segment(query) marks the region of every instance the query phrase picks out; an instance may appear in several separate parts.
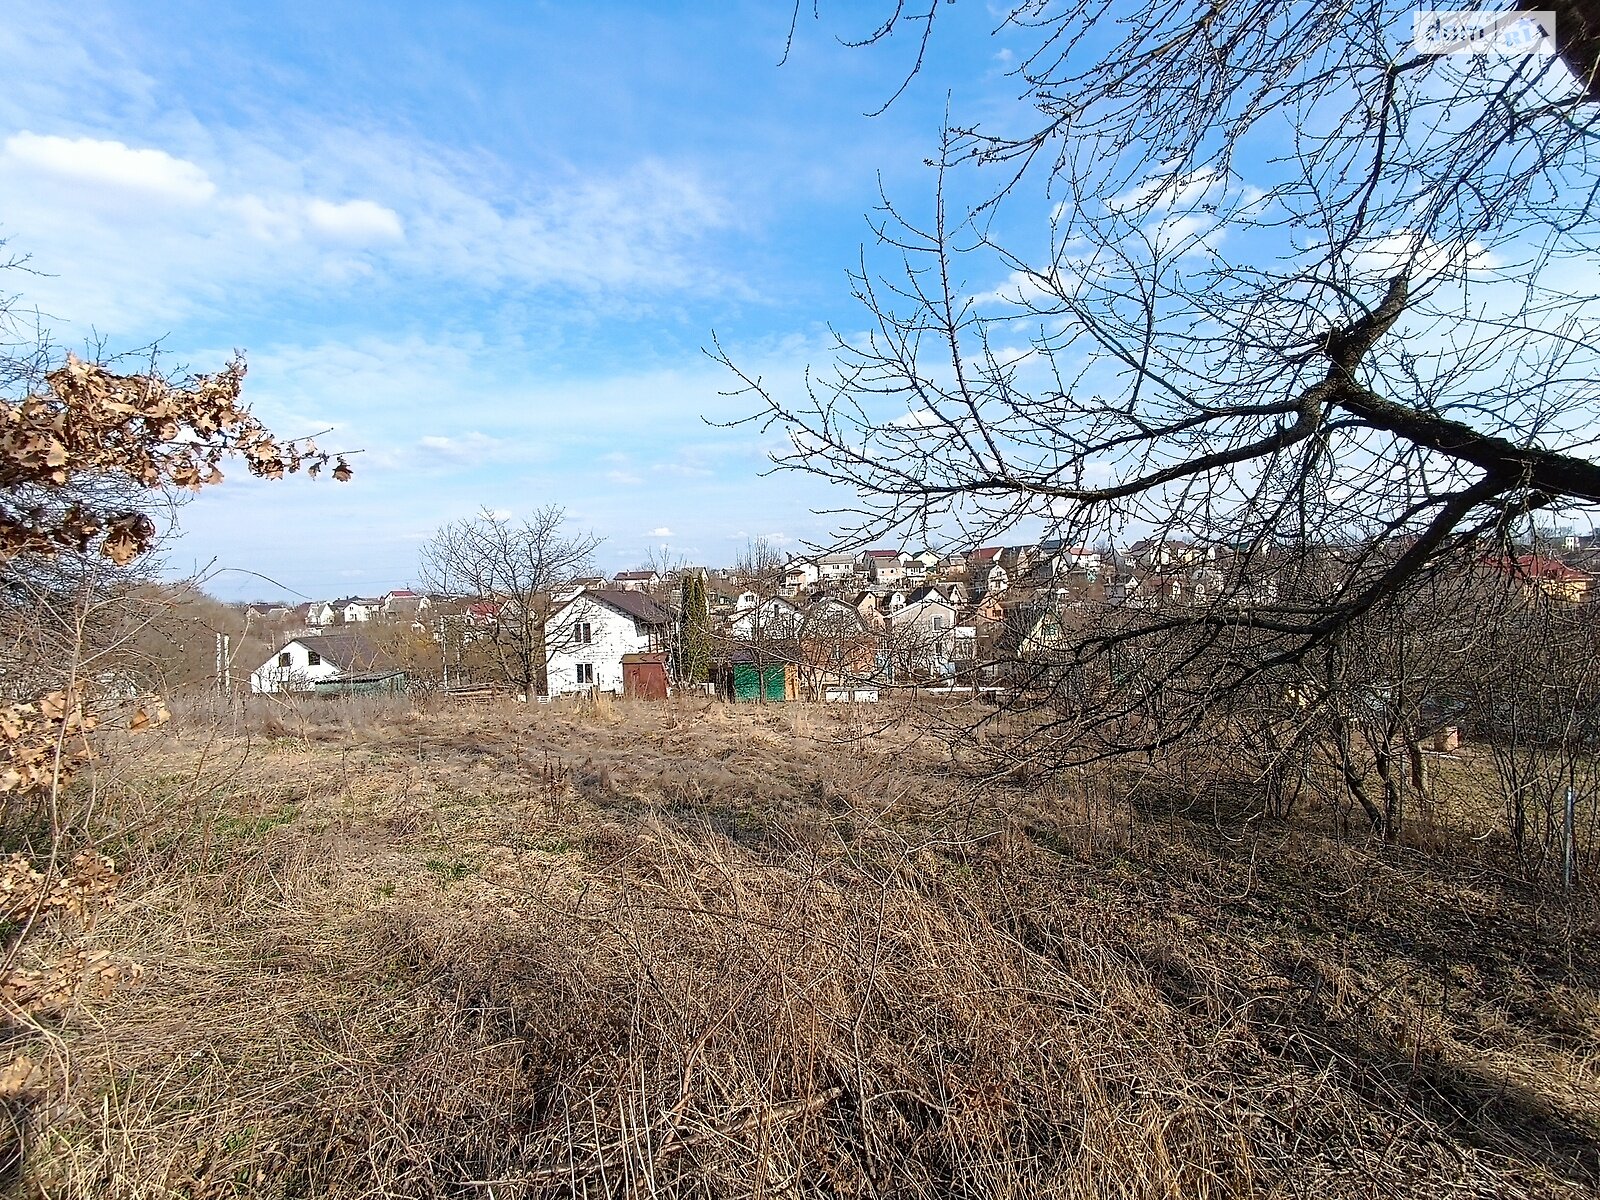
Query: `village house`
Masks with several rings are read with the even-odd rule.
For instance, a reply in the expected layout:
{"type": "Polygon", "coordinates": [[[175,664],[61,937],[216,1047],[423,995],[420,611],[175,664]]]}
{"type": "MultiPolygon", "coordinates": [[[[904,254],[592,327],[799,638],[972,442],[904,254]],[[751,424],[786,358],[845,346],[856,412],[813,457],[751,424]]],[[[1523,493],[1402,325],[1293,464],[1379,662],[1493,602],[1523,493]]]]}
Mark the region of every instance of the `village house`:
{"type": "Polygon", "coordinates": [[[360,633],[330,633],[295,637],[287,641],[250,675],[250,691],[257,694],[313,691],[317,682],[349,674],[372,671],[381,664],[381,654],[375,646],[360,633]]]}
{"type": "Polygon", "coordinates": [[[798,595],[819,583],[819,573],[817,563],[812,560],[795,558],[788,563],[785,569],[782,584],[784,591],[791,596],[798,595]]]}
{"type": "Polygon", "coordinates": [[[410,589],[397,589],[387,593],[381,599],[380,613],[384,618],[416,622],[432,607],[429,598],[410,589]]]}
{"type": "Polygon", "coordinates": [[[956,606],[931,590],[915,603],[909,603],[891,615],[889,624],[890,646],[904,668],[923,674],[946,674],[955,657],[956,606]]]}
{"type": "Polygon", "coordinates": [[[815,560],[817,571],[817,582],[824,586],[833,586],[849,580],[860,573],[857,556],[847,553],[834,553],[821,556],[815,560]]]}
{"type": "Polygon", "coordinates": [[[596,690],[621,694],[624,687],[623,656],[668,649],[672,624],[672,612],[641,591],[613,588],[585,590],[551,615],[545,626],[547,691],[552,697],[596,690]]]}
{"type": "Polygon", "coordinates": [[[648,591],[662,584],[662,578],[659,573],[653,570],[636,570],[617,573],[614,578],[614,589],[638,592],[648,591]]]}
{"type": "Polygon", "coordinates": [[[480,630],[488,629],[497,626],[505,619],[512,615],[511,607],[508,601],[496,600],[481,600],[468,603],[462,614],[463,622],[467,627],[480,630]]]}
{"type": "Polygon", "coordinates": [[[852,604],[836,597],[828,596],[815,601],[806,609],[799,639],[800,674],[804,690],[812,699],[823,699],[831,689],[848,687],[876,678],[881,639],[852,604]]]}
{"type": "Polygon", "coordinates": [[[1006,592],[1011,584],[1011,574],[1005,566],[996,561],[984,568],[978,576],[978,581],[984,594],[997,596],[1006,592]]]}
{"type": "Polygon", "coordinates": [[[898,551],[879,549],[865,550],[860,557],[861,570],[871,582],[881,585],[892,585],[901,583],[905,578],[905,566],[898,551]]]}
{"type": "Polygon", "coordinates": [[[735,615],[729,626],[730,636],[737,642],[749,644],[794,638],[801,626],[801,613],[795,606],[783,597],[771,597],[735,615]]]}
{"type": "Polygon", "coordinates": [[[383,602],[382,598],[358,598],[351,599],[345,603],[342,612],[343,621],[347,624],[365,623],[382,613],[383,602]]]}
{"type": "Polygon", "coordinates": [[[855,595],[852,604],[865,626],[876,629],[882,628],[884,624],[884,617],[878,596],[873,591],[861,591],[855,595]]]}

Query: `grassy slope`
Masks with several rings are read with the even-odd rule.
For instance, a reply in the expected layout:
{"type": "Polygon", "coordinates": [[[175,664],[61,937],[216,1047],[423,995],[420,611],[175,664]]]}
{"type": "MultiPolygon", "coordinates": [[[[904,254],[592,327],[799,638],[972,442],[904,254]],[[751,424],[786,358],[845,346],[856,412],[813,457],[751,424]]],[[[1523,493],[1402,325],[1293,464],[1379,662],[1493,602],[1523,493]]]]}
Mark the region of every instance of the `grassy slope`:
{"type": "Polygon", "coordinates": [[[54,1196],[984,1195],[1145,1196],[1590,1195],[1600,1183],[1600,968],[1591,924],[1463,857],[1339,841],[1308,827],[1234,826],[1077,795],[1061,781],[962,793],[941,749],[894,730],[868,735],[839,712],[621,705],[336,719],[335,710],[249,738],[189,727],[144,744],[102,783],[108,849],[129,872],[121,901],[78,940],[144,966],[140,984],[85,1002],[30,1048],[37,1061],[70,1050],[71,1081],[34,1109],[21,1190],[54,1196]]]}

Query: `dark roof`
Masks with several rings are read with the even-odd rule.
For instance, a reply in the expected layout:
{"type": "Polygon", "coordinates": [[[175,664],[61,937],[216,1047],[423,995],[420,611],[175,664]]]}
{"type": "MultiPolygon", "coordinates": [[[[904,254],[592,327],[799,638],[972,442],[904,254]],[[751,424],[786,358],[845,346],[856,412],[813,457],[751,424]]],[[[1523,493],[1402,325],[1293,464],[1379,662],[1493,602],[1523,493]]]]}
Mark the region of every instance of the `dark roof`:
{"type": "Polygon", "coordinates": [[[652,578],[659,578],[658,573],[652,570],[619,571],[614,577],[615,580],[644,580],[652,578]]]}
{"type": "Polygon", "coordinates": [[[584,590],[579,596],[588,596],[621,611],[646,625],[665,625],[671,623],[671,613],[663,606],[646,593],[621,589],[604,589],[593,588],[584,590]]]}
{"type": "Polygon", "coordinates": [[[384,664],[382,652],[362,634],[342,632],[306,636],[290,639],[319,654],[323,659],[347,672],[356,671],[367,671],[384,664]]]}

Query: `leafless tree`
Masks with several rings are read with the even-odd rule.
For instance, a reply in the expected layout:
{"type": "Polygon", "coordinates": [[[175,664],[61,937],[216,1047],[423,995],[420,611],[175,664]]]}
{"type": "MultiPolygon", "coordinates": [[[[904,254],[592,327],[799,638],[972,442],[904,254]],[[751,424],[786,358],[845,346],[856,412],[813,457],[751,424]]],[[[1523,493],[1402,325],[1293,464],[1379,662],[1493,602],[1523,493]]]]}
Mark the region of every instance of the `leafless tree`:
{"type": "Polygon", "coordinates": [[[518,521],[485,508],[475,516],[442,526],[421,551],[420,578],[426,591],[478,601],[469,621],[479,648],[487,648],[500,680],[517,691],[530,695],[543,688],[547,652],[545,631],[557,594],[576,578],[594,573],[593,554],[603,540],[590,533],[568,532],[564,507],[547,504],[518,521]]]}
{"type": "Polygon", "coordinates": [[[787,559],[771,541],[763,536],[747,539],[745,548],[737,556],[733,569],[733,577],[740,585],[753,589],[763,596],[768,596],[776,593],[783,581],[787,559]]]}
{"type": "MultiPolygon", "coordinates": [[[[932,159],[931,203],[885,200],[853,281],[868,332],[838,339],[832,369],[812,375],[806,400],[793,403],[722,356],[755,407],[751,420],[787,430],[794,446],[778,467],[823,475],[859,498],[838,538],[867,542],[912,528],[946,529],[952,541],[985,542],[1030,517],[1079,544],[1153,537],[1196,549],[1168,596],[1088,628],[1063,654],[1074,677],[1108,680],[1100,753],[1160,746],[1195,730],[1242,688],[1282,697],[1318,650],[1445,568],[1493,551],[1538,512],[1561,514],[1600,502],[1595,290],[1591,281],[1600,163],[1592,154],[1599,94],[1593,4],[1557,4],[1560,54],[1445,54],[1412,48],[1412,6],[1384,0],[1337,4],[1267,0],[1185,0],[1165,6],[1039,2],[1004,18],[1006,36],[1029,41],[1015,71],[1020,106],[981,125],[951,120],[932,159]],[[1196,571],[1225,553],[1231,567],[1200,588],[1196,571]]],[[[895,4],[870,41],[912,35],[915,75],[938,32],[939,6],[895,4]]]]}
{"type": "Polygon", "coordinates": [[[814,700],[823,700],[829,688],[848,687],[875,682],[878,678],[882,632],[871,627],[853,607],[837,599],[825,599],[809,606],[799,628],[795,655],[799,669],[800,683],[804,693],[814,700]]]}

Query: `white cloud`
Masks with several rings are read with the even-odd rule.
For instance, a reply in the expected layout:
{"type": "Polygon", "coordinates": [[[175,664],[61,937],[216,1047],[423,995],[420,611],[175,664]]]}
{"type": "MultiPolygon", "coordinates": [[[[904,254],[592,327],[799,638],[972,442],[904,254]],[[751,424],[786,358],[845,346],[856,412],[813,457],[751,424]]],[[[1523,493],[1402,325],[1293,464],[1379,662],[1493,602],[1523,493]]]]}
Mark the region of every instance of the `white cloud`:
{"type": "Polygon", "coordinates": [[[64,137],[21,132],[7,138],[4,147],[6,158],[17,168],[40,175],[101,188],[143,193],[179,204],[202,205],[212,200],[218,190],[204,169],[194,163],[159,150],[134,148],[119,141],[64,137]]]}
{"type": "Polygon", "coordinates": [[[1125,193],[1108,201],[1108,207],[1115,211],[1143,210],[1156,211],[1174,208],[1186,208],[1207,199],[1209,194],[1222,189],[1224,183],[1213,168],[1202,168],[1193,173],[1157,175],[1148,178],[1125,193]]]}
{"type": "Polygon", "coordinates": [[[621,470],[613,470],[607,472],[605,476],[608,482],[620,486],[632,487],[642,485],[643,479],[637,475],[621,470]]]}
{"type": "Polygon", "coordinates": [[[656,537],[661,537],[665,538],[674,536],[673,532],[669,527],[662,526],[652,530],[645,536],[656,537]]]}
{"type": "Polygon", "coordinates": [[[1002,283],[991,292],[977,296],[976,302],[982,304],[1006,304],[1025,308],[1036,307],[1046,309],[1061,302],[1062,298],[1074,295],[1081,286],[1076,260],[1070,260],[1074,269],[1072,273],[1063,272],[1060,268],[1038,273],[1019,270],[1010,272],[1002,283]]]}
{"type": "Polygon", "coordinates": [[[1491,270],[1500,265],[1498,258],[1476,241],[1442,242],[1418,235],[1415,231],[1405,230],[1372,240],[1357,252],[1351,262],[1355,274],[1387,279],[1404,267],[1413,274],[1425,277],[1454,276],[1466,271],[1491,270]]]}
{"type": "Polygon", "coordinates": [[[659,294],[739,292],[740,288],[701,244],[710,232],[733,224],[736,216],[721,195],[689,168],[653,160],[590,175],[556,169],[533,182],[508,183],[504,166],[458,155],[450,149],[365,131],[306,125],[292,130],[216,131],[201,140],[209,170],[172,152],[95,139],[16,134],[0,144],[0,210],[11,251],[28,253],[41,273],[27,297],[52,313],[117,336],[146,336],[197,312],[214,311],[220,298],[247,293],[256,304],[299,303],[321,292],[380,287],[465,286],[477,291],[566,289],[638,306],[659,294]]]}
{"type": "Polygon", "coordinates": [[[909,412],[889,422],[890,426],[900,428],[927,428],[941,424],[943,419],[931,409],[924,408],[909,412]]]}
{"type": "Polygon", "coordinates": [[[329,240],[356,245],[403,241],[405,236],[404,225],[395,211],[369,200],[355,200],[337,204],[318,199],[310,201],[305,212],[311,228],[329,240]]]}
{"type": "Polygon", "coordinates": [[[1176,255],[1214,254],[1226,231],[1216,218],[1186,213],[1168,215],[1159,222],[1145,229],[1155,253],[1163,257],[1176,255]]]}
{"type": "Polygon", "coordinates": [[[502,456],[508,448],[506,441],[475,431],[453,436],[429,435],[418,439],[417,448],[425,458],[431,458],[450,465],[478,463],[502,456]]]}

